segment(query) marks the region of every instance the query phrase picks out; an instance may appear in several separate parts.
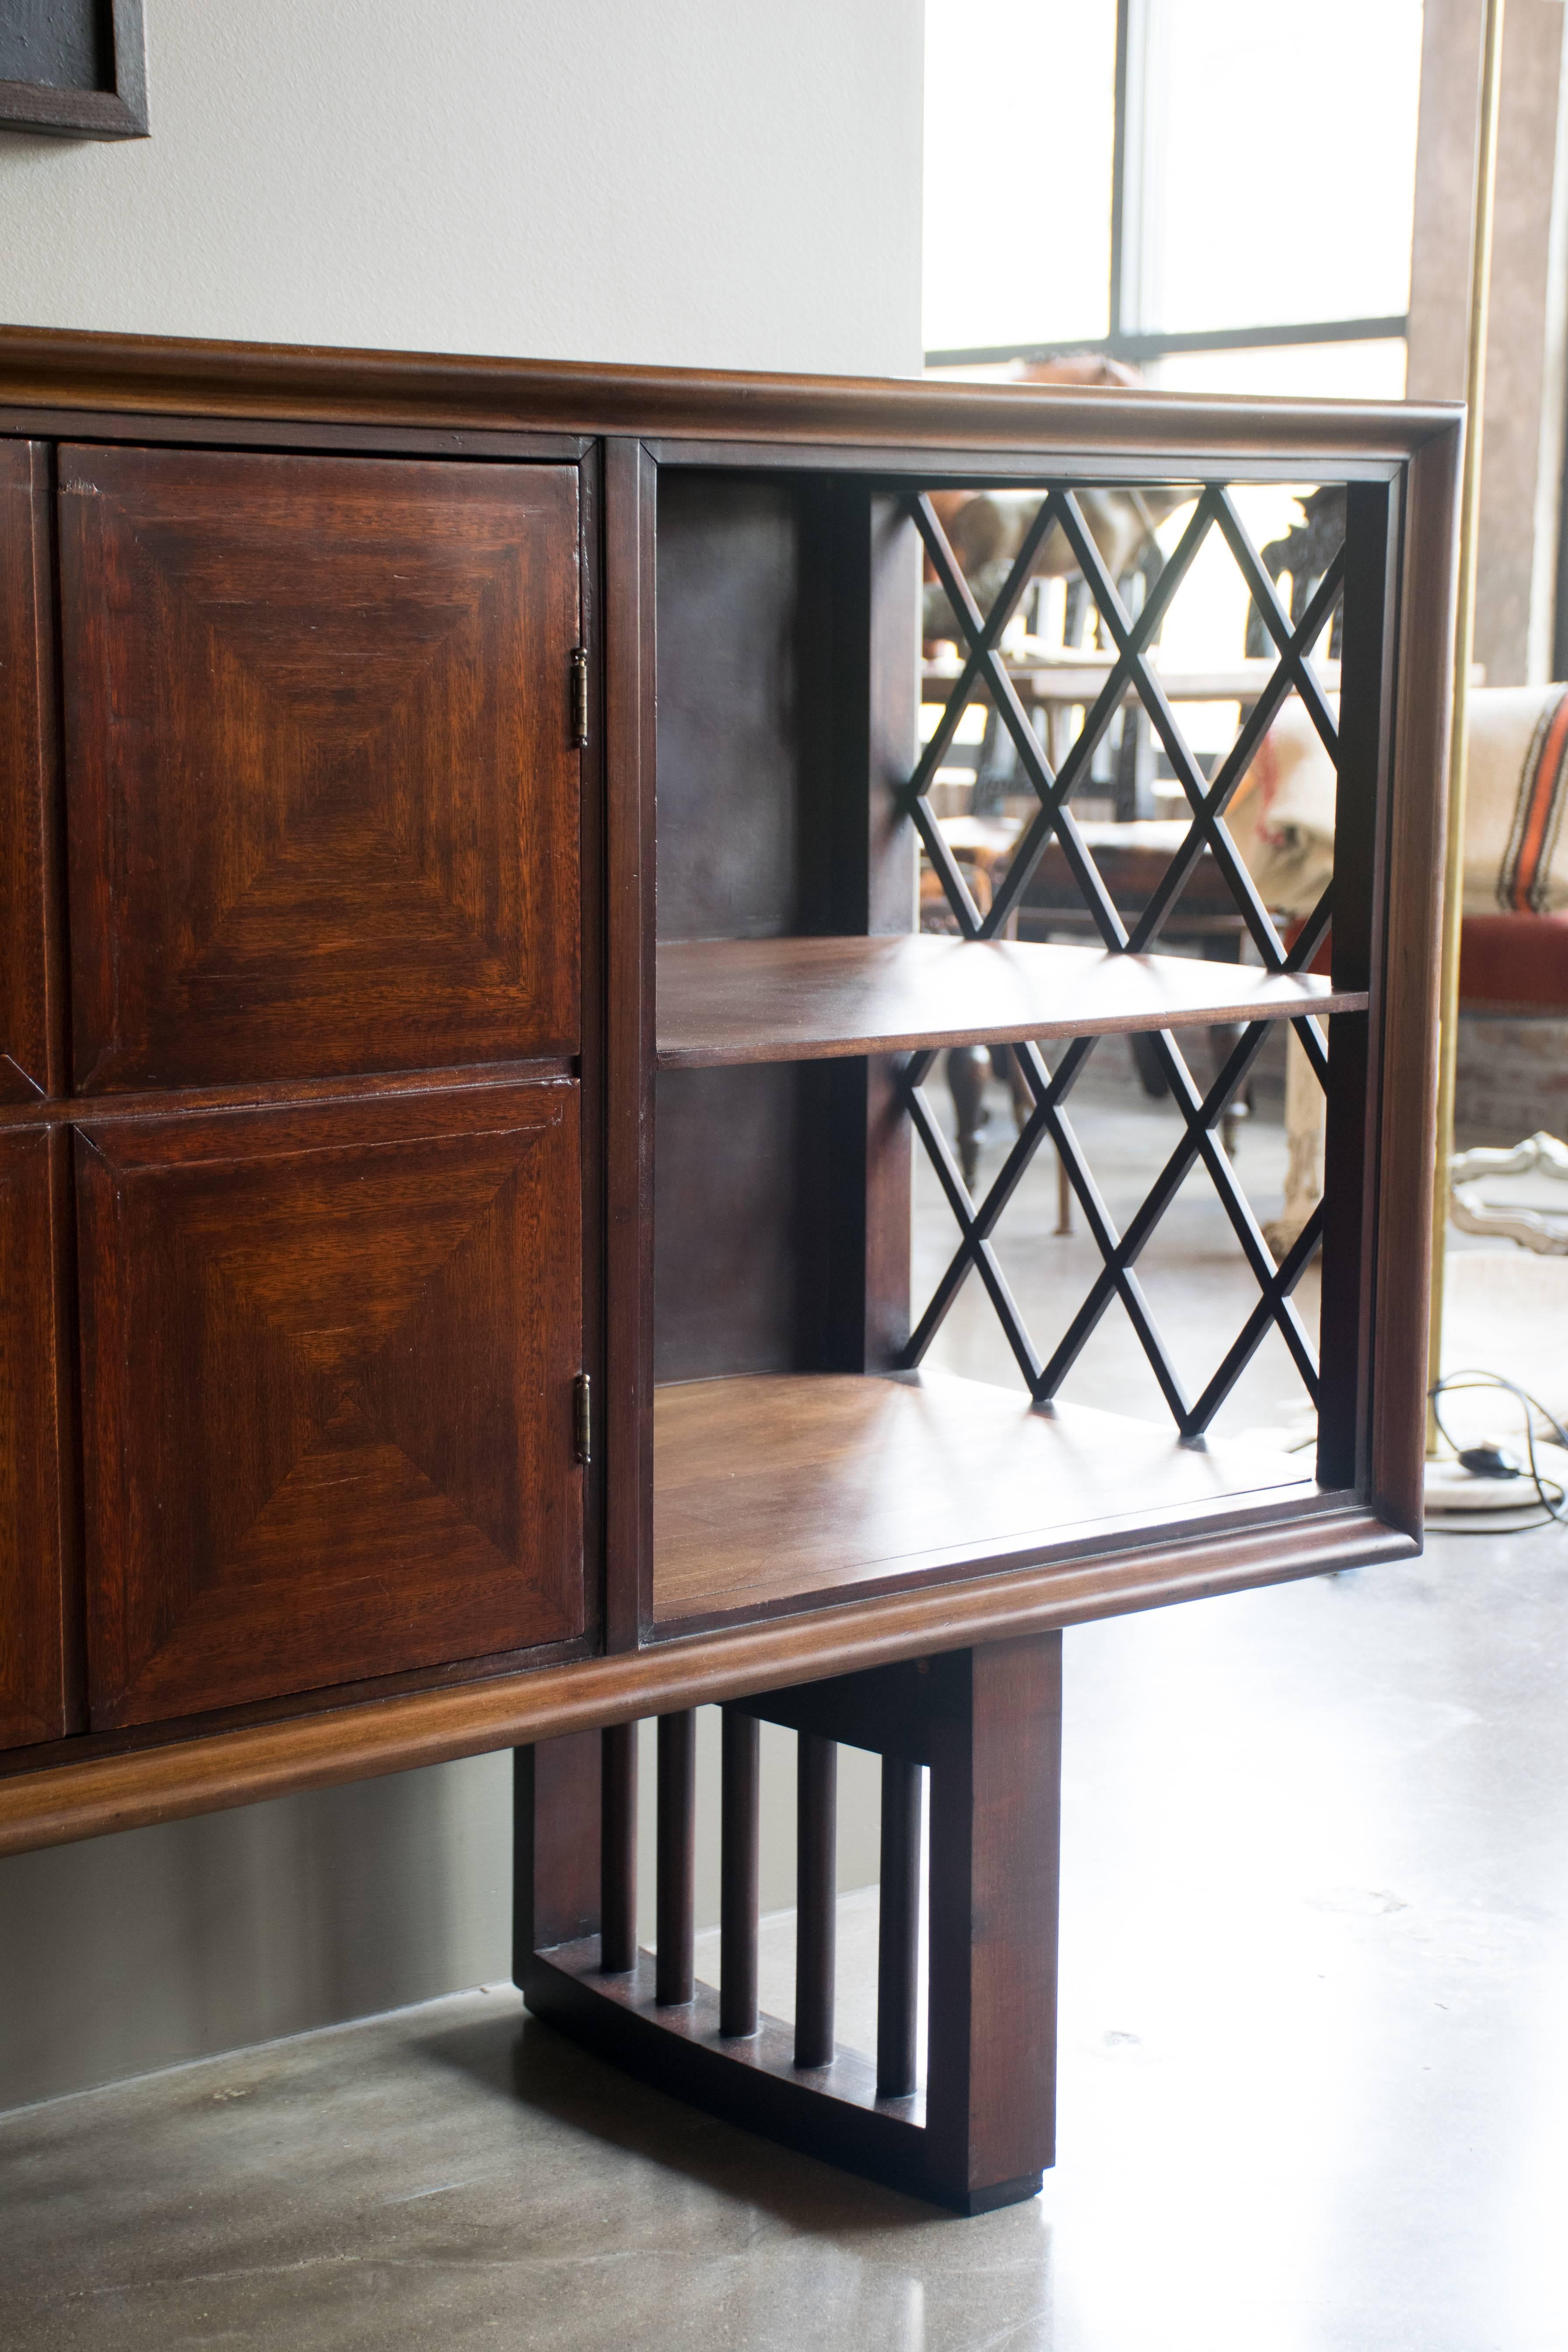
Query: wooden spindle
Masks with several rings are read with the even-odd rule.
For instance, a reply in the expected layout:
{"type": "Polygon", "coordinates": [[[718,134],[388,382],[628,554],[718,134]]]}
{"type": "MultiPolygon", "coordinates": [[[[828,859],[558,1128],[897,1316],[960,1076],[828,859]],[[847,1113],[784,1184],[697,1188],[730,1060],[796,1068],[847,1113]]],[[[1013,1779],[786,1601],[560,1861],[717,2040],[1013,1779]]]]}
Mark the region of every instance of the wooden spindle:
{"type": "Polygon", "coordinates": [[[662,2005],[687,2004],[694,1998],[695,1713],[689,1710],[658,1717],[658,1738],[657,1934],[656,2000],[662,2005]]]}
{"type": "Polygon", "coordinates": [[[878,2092],[883,2097],[905,2096],[916,2086],[920,1863],[921,1832],[923,1806],[922,1767],[903,1758],[885,1754],[882,1759],[877,2050],[878,2092]]]}
{"type": "Polygon", "coordinates": [[[795,2061],[797,2067],[813,2068],[828,2064],[833,2059],[837,1904],[837,1748],[834,1741],[803,1731],[798,1738],[797,1814],[797,1927],[795,2061]]]}
{"type": "Polygon", "coordinates": [[[749,2036],[758,2029],[757,1957],[760,1849],[759,1725],[756,1718],[726,1706],[721,1716],[721,2035],[749,2036]]]}
{"type": "Polygon", "coordinates": [[[631,1971],[637,1960],[637,1726],[635,1722],[607,1727],[602,1734],[601,1806],[601,1968],[606,1974],[631,1971]]]}

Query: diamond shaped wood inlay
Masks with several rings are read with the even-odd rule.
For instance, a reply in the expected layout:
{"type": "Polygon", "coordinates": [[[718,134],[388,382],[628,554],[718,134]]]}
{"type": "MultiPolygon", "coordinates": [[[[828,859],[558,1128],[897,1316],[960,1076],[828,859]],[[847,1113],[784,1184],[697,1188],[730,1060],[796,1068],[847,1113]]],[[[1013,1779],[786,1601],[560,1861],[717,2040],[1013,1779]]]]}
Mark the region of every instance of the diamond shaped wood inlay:
{"type": "Polygon", "coordinates": [[[575,1087],[559,1083],[312,1109],[101,1124],[80,1137],[90,1675],[94,1723],[130,1723],[558,1641],[583,1629],[581,1473],[572,1447],[572,1383],[582,1361],[575,1087]]]}
{"type": "Polygon", "coordinates": [[[579,635],[576,471],[570,467],[100,448],[61,451],[60,502],[71,884],[76,1083],[85,1090],[314,1076],[569,1054],[577,1048],[578,767],[569,706],[570,655],[579,635]]]}

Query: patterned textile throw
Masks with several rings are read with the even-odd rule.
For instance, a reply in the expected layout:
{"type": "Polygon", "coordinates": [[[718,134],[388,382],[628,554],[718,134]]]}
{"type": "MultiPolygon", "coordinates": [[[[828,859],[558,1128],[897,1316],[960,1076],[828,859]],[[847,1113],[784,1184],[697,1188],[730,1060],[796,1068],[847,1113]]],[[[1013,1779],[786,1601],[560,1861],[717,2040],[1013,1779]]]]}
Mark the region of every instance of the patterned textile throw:
{"type": "MultiPolygon", "coordinates": [[[[1266,905],[1275,913],[1300,919],[1310,914],[1332,874],[1336,784],[1335,770],[1304,707],[1293,698],[1280,711],[1239,783],[1226,816],[1237,852],[1266,905]]],[[[1330,707],[1337,719],[1337,698],[1330,698],[1330,707]]]]}
{"type": "MultiPolygon", "coordinates": [[[[1463,908],[1465,915],[1568,914],[1568,685],[1525,687],[1470,690],[1463,908]]],[[[1280,713],[1235,794],[1227,817],[1237,846],[1268,905],[1290,915],[1306,914],[1331,872],[1335,773],[1302,707],[1293,700],[1280,713]]]]}
{"type": "Polygon", "coordinates": [[[1568,907],[1568,687],[1558,684],[1546,688],[1482,690],[1473,694],[1466,835],[1466,910],[1495,907],[1512,913],[1554,914],[1568,907]]]}

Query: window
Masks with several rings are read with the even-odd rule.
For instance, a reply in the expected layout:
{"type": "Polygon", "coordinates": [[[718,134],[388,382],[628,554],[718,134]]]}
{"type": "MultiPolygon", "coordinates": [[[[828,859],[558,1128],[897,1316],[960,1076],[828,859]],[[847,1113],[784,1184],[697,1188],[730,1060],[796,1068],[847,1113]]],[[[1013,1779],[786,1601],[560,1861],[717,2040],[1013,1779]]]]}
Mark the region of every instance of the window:
{"type": "Polygon", "coordinates": [[[926,234],[927,364],[969,372],[1088,349],[1138,363],[1157,382],[1195,390],[1400,393],[1409,285],[1422,0],[1316,0],[1312,10],[1258,7],[1256,0],[928,0],[926,234]]]}

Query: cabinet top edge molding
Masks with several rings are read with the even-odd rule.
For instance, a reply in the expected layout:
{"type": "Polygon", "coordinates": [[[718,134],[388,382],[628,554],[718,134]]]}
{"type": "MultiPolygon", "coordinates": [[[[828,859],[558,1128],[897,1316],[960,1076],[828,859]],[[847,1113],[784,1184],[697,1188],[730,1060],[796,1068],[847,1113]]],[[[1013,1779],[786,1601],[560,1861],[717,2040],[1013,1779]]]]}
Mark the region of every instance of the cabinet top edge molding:
{"type": "Polygon", "coordinates": [[[141,413],[465,425],[757,443],[761,439],[1005,453],[1068,446],[1076,451],[1226,453],[1239,464],[1302,455],[1401,461],[1461,426],[1462,405],[1178,394],[908,379],[852,379],[237,342],[0,326],[0,427],[5,408],[125,409],[141,413]]]}

